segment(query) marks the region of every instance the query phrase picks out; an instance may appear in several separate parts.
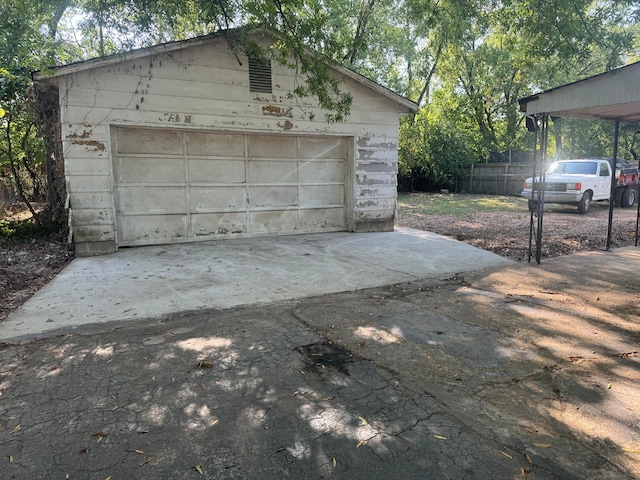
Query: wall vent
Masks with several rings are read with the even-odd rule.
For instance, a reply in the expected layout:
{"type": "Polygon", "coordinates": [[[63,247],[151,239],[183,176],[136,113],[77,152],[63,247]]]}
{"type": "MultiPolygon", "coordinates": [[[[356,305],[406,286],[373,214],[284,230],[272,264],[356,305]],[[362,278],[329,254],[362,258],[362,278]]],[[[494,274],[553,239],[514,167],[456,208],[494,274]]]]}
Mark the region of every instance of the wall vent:
{"type": "Polygon", "coordinates": [[[249,57],[249,68],[250,92],[268,93],[272,93],[271,61],[267,60],[265,61],[255,57],[249,57]]]}

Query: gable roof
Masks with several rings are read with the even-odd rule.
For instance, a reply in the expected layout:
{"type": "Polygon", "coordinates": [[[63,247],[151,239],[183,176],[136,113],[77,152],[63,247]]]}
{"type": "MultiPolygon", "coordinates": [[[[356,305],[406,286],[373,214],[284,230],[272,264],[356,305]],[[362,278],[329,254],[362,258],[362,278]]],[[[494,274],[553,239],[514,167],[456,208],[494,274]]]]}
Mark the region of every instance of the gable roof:
{"type": "MultiPolygon", "coordinates": [[[[230,31],[226,30],[212,34],[196,37],[190,39],[175,41],[106,56],[64,65],[55,66],[47,69],[32,72],[33,81],[45,81],[50,78],[63,76],[96,68],[113,65],[123,61],[135,60],[153,55],[174,52],[185,48],[203,46],[217,39],[225,38],[230,31]]],[[[352,80],[372,90],[394,102],[408,109],[409,112],[414,113],[418,111],[418,104],[367,78],[351,69],[339,64],[326,60],[332,69],[352,80]]],[[[253,29],[248,32],[252,34],[261,33],[265,36],[270,36],[261,29],[253,29]]]]}
{"type": "Polygon", "coordinates": [[[640,61],[575,82],[545,91],[519,100],[520,110],[528,115],[547,114],[558,117],[631,122],[640,122],[640,61]]]}

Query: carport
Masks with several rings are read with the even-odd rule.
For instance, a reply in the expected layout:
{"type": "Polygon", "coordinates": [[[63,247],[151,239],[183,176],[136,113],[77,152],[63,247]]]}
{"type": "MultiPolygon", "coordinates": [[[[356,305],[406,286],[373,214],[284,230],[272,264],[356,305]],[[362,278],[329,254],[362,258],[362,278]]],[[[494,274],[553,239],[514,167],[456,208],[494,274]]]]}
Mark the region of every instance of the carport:
{"type": "MultiPolygon", "coordinates": [[[[532,256],[532,246],[535,240],[535,251],[536,263],[540,263],[543,224],[544,192],[541,186],[544,182],[544,174],[547,152],[548,120],[555,118],[573,118],[614,122],[615,128],[613,147],[613,162],[607,236],[607,250],[610,250],[613,215],[616,162],[618,158],[619,131],[621,122],[640,123],[640,90],[637,86],[640,81],[640,61],[620,68],[546,91],[519,100],[520,109],[526,116],[528,130],[535,133],[533,178],[539,177],[542,181],[534,183],[534,193],[540,200],[537,211],[531,212],[529,252],[529,261],[532,256]]],[[[635,245],[638,246],[638,234],[640,215],[640,204],[639,202],[635,233],[635,245]]]]}

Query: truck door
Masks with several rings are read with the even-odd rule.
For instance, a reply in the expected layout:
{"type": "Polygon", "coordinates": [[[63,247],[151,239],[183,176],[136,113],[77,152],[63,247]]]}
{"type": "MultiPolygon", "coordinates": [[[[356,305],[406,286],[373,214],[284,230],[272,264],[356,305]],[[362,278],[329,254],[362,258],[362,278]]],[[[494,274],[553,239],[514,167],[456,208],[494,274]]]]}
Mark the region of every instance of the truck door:
{"type": "Polygon", "coordinates": [[[610,197],[611,179],[611,170],[608,162],[599,162],[600,167],[598,179],[598,191],[594,193],[594,199],[607,199],[610,197]]]}

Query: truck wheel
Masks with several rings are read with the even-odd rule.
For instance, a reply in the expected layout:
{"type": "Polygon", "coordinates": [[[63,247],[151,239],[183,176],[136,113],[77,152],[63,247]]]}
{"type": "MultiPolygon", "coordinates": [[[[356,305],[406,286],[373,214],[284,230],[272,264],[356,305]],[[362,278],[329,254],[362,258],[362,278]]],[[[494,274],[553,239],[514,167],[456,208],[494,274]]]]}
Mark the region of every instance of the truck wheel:
{"type": "Polygon", "coordinates": [[[582,199],[579,201],[578,206],[578,213],[581,214],[585,214],[588,212],[590,204],[591,198],[591,193],[590,191],[586,191],[583,195],[582,199]]]}
{"type": "Polygon", "coordinates": [[[628,208],[634,206],[636,202],[636,190],[632,187],[627,187],[622,194],[621,205],[624,208],[628,208]]]}
{"type": "Polygon", "coordinates": [[[617,188],[615,192],[614,201],[614,206],[621,207],[622,205],[622,196],[625,190],[624,188],[617,188]]]}

